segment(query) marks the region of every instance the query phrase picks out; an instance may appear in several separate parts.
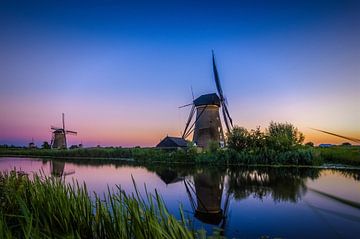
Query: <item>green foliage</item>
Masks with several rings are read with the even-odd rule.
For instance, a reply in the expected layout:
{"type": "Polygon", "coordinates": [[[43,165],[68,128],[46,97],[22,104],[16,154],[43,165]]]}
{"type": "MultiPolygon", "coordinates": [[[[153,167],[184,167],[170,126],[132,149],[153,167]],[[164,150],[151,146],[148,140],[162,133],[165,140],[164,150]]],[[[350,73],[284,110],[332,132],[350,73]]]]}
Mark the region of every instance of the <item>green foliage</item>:
{"type": "Polygon", "coordinates": [[[113,192],[108,189],[108,193],[101,198],[95,194],[92,200],[85,185],[80,185],[76,182],[65,185],[60,181],[52,178],[41,179],[36,175],[32,181],[26,176],[12,172],[11,174],[0,174],[0,238],[141,238],[205,238],[205,234],[190,230],[189,224],[180,207],[181,219],[178,220],[168,212],[163,201],[158,193],[152,194],[146,193],[145,197],[139,194],[135,184],[135,194],[129,195],[119,188],[113,192]]]}
{"type": "Polygon", "coordinates": [[[344,146],[349,147],[347,146],[352,146],[351,143],[347,142],[345,142],[340,145],[344,146]]]}
{"type": "Polygon", "coordinates": [[[314,143],[312,142],[308,142],[304,144],[306,145],[304,146],[313,147],[314,147],[314,143]]]}
{"type": "Polygon", "coordinates": [[[323,148],[317,147],[316,149],[316,153],[321,160],[326,163],[339,164],[344,164],[360,166],[360,147],[358,146],[342,147],[344,146],[335,146],[333,147],[327,148],[323,148]]]}
{"type": "Polygon", "coordinates": [[[221,155],[220,158],[227,158],[228,161],[230,157],[232,163],[253,164],[293,164],[297,165],[302,164],[308,165],[313,163],[311,162],[312,156],[312,151],[308,149],[302,149],[301,144],[303,142],[304,138],[303,134],[297,130],[294,126],[288,123],[279,123],[271,122],[268,128],[263,133],[258,126],[255,130],[248,130],[244,128],[235,126],[231,132],[227,135],[228,141],[228,149],[239,152],[234,158],[234,152],[230,151],[226,151],[225,154],[230,153],[232,156],[221,155]]]}
{"type": "Polygon", "coordinates": [[[239,151],[246,149],[248,146],[249,137],[249,133],[247,129],[242,127],[236,126],[235,126],[230,133],[227,134],[227,143],[229,148],[239,151]]]}
{"type": "Polygon", "coordinates": [[[47,141],[44,141],[41,147],[43,149],[50,149],[51,147],[47,141]]]}
{"type": "Polygon", "coordinates": [[[270,122],[270,124],[267,130],[266,129],[267,146],[277,151],[285,152],[290,150],[297,146],[302,144],[304,140],[304,135],[295,128],[292,124],[288,123],[282,123],[270,122]]]}
{"type": "Polygon", "coordinates": [[[208,143],[207,150],[209,153],[216,153],[217,151],[220,147],[219,142],[215,141],[211,141],[208,143]]]}

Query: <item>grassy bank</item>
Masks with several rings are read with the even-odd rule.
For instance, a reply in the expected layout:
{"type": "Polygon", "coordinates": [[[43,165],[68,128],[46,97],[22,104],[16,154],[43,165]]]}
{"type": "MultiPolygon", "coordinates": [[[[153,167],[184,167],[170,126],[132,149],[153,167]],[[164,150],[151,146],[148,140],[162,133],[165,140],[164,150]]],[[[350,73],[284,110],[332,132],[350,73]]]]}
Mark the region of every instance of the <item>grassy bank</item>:
{"type": "Polygon", "coordinates": [[[87,191],[85,184],[81,186],[75,183],[71,185],[65,185],[57,180],[49,178],[42,179],[36,176],[32,181],[26,176],[12,172],[11,174],[0,174],[0,238],[205,238],[205,233],[193,231],[182,213],[181,221],[169,214],[161,198],[157,193],[144,195],[144,199],[138,192],[133,195],[128,195],[120,189],[115,192],[108,192],[104,200],[95,195],[95,199],[91,199],[87,191]]]}
{"type": "Polygon", "coordinates": [[[351,146],[347,147],[342,146],[325,148],[298,146],[290,150],[284,151],[280,151],[265,147],[248,150],[221,149],[217,148],[213,149],[208,149],[201,153],[197,152],[195,148],[191,148],[187,150],[176,150],[170,151],[153,148],[117,148],[113,147],[103,148],[89,148],[65,150],[37,149],[11,148],[0,148],[0,156],[28,156],[33,157],[66,158],[71,158],[79,160],[88,160],[89,158],[101,160],[107,159],[115,160],[122,159],[142,163],[162,162],[167,163],[188,163],[211,164],[225,165],[229,164],[250,165],[256,164],[273,165],[321,165],[325,163],[360,166],[360,147],[351,146]]]}
{"type": "Polygon", "coordinates": [[[316,148],[315,152],[316,152],[323,162],[327,163],[338,164],[345,164],[349,165],[360,166],[360,146],[332,146],[334,147],[324,148],[316,148]]]}

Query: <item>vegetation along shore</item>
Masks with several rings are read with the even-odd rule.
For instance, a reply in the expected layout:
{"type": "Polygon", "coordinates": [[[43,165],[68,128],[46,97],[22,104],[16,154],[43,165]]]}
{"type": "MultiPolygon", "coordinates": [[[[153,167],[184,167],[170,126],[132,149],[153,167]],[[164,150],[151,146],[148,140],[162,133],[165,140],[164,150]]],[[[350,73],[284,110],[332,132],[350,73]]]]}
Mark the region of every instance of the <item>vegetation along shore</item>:
{"type": "MultiPolygon", "coordinates": [[[[80,185],[76,182],[72,184],[65,184],[60,180],[53,178],[42,178],[36,175],[32,181],[27,176],[14,172],[8,173],[0,173],[0,238],[130,238],[207,238],[204,230],[195,231],[191,226],[191,222],[185,218],[180,207],[181,219],[178,220],[168,212],[161,197],[156,191],[152,194],[140,195],[134,183],[136,194],[129,195],[119,188],[114,191],[108,189],[108,193],[102,199],[97,195],[90,195],[86,188],[86,184],[80,185]]],[[[220,237],[219,231],[215,231],[213,237],[220,237]]]]}
{"type": "Polygon", "coordinates": [[[317,166],[325,164],[343,164],[347,165],[360,166],[360,147],[347,144],[325,148],[319,147],[314,147],[312,143],[308,143],[304,144],[304,136],[292,125],[288,123],[279,123],[271,122],[268,128],[263,131],[258,128],[250,130],[240,127],[234,127],[232,131],[227,136],[227,147],[221,149],[216,142],[210,143],[206,149],[200,150],[189,142],[189,146],[185,149],[173,150],[157,148],[144,148],[136,147],[132,148],[112,147],[79,148],[65,149],[48,149],[46,146],[41,148],[28,148],[4,146],[0,147],[0,156],[17,156],[40,157],[67,158],[75,158],[79,160],[91,158],[108,159],[117,159],[147,163],[155,162],[178,163],[196,163],[219,164],[225,165],[228,164],[251,165],[255,164],[274,165],[312,165],[317,166]]]}

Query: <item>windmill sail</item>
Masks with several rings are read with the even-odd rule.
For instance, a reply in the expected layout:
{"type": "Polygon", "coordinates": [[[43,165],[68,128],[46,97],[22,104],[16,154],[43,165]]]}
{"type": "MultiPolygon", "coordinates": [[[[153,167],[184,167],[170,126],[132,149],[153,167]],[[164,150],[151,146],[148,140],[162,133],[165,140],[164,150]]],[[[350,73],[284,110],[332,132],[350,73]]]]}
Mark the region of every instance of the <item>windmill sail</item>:
{"type": "Polygon", "coordinates": [[[228,132],[230,132],[233,125],[232,119],[229,112],[223,92],[220,81],[218,72],[215,61],[214,51],[212,51],[212,59],[214,76],[216,87],[219,95],[222,108],[222,111],[226,127],[228,132]]]}
{"type": "Polygon", "coordinates": [[[357,143],[360,143],[360,139],[355,138],[351,137],[349,137],[345,136],[330,132],[318,129],[312,128],[311,129],[327,134],[341,138],[357,143]]]}

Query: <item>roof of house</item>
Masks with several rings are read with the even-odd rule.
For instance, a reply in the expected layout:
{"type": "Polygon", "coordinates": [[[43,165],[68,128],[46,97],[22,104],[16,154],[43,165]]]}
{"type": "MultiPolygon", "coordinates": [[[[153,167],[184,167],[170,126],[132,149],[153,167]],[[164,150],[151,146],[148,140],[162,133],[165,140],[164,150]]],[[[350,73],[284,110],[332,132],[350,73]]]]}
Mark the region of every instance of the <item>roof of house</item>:
{"type": "Polygon", "coordinates": [[[168,136],[164,138],[156,147],[187,147],[187,143],[188,144],[186,140],[180,137],[172,137],[168,136]]]}
{"type": "Polygon", "coordinates": [[[156,173],[165,184],[170,184],[178,182],[183,180],[184,178],[177,175],[179,174],[175,171],[167,169],[163,170],[161,170],[156,172],[156,173]]]}
{"type": "Polygon", "coordinates": [[[216,93],[210,93],[212,94],[208,94],[202,95],[195,99],[193,102],[195,106],[210,105],[216,105],[220,107],[220,99],[216,93]]]}

